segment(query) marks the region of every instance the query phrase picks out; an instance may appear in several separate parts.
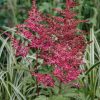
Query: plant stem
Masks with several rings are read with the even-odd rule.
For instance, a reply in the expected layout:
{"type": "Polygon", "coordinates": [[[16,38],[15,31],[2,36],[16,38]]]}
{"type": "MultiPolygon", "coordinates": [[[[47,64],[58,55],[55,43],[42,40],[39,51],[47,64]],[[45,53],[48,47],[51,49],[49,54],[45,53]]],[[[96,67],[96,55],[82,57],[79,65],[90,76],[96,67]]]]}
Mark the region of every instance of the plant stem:
{"type": "Polygon", "coordinates": [[[37,88],[36,86],[37,92],[37,96],[39,96],[39,94],[40,90],[39,92],[38,82],[36,78],[36,84],[37,88]]]}
{"type": "MultiPolygon", "coordinates": [[[[36,58],[36,66],[35,67],[37,72],[38,60],[38,51],[37,49],[36,58]]],[[[38,82],[36,78],[37,91],[37,96],[39,96],[39,91],[38,82]]]]}
{"type": "Polygon", "coordinates": [[[61,94],[62,84],[62,82],[60,80],[59,87],[59,94],[61,94]]]}

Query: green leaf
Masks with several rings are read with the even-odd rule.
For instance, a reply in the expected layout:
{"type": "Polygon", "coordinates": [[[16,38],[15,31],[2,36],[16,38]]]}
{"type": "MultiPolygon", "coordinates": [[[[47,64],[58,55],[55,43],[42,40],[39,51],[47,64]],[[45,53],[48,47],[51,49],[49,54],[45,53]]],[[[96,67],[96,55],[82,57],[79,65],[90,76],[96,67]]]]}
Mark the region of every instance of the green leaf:
{"type": "Polygon", "coordinates": [[[1,55],[5,46],[7,42],[8,38],[4,39],[0,37],[0,39],[2,42],[2,46],[0,48],[0,58],[1,56],[1,55]]]}
{"type": "Polygon", "coordinates": [[[69,100],[64,97],[65,96],[60,95],[56,95],[58,96],[53,96],[48,99],[51,100],[69,100]]]}
{"type": "Polygon", "coordinates": [[[91,73],[91,69],[92,70],[97,66],[100,64],[100,62],[98,62],[95,64],[89,69],[87,71],[85,74],[85,75],[89,74],[90,71],[91,73]]]}
{"type": "Polygon", "coordinates": [[[58,95],[59,89],[56,85],[53,89],[53,91],[56,95],[57,93],[58,95]]]}
{"type": "Polygon", "coordinates": [[[43,2],[41,6],[39,6],[40,11],[44,12],[45,11],[49,12],[51,7],[53,6],[49,3],[47,2],[44,2],[44,4],[43,2]]]}
{"type": "Polygon", "coordinates": [[[100,86],[98,90],[97,88],[96,95],[99,99],[100,97],[100,86]]]}
{"type": "Polygon", "coordinates": [[[17,96],[21,95],[19,96],[23,98],[23,100],[26,100],[26,98],[21,92],[18,88],[19,87],[14,86],[12,83],[8,82],[7,82],[14,90],[14,91],[16,94],[16,96],[19,95],[17,96]]]}
{"type": "Polygon", "coordinates": [[[63,95],[66,97],[75,97],[79,94],[75,93],[68,93],[63,95]]]}
{"type": "Polygon", "coordinates": [[[42,95],[37,98],[34,100],[46,100],[48,99],[44,96],[42,95]]]}

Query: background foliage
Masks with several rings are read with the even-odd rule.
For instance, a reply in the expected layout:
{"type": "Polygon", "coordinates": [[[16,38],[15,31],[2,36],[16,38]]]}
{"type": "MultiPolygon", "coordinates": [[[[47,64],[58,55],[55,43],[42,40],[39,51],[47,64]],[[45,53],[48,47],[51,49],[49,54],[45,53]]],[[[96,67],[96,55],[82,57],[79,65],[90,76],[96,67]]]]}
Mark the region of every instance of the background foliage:
{"type": "MultiPolygon", "coordinates": [[[[81,70],[82,69],[87,71],[81,75],[80,76],[78,81],[80,85],[80,88],[71,87],[69,83],[67,87],[63,86],[62,93],[58,95],[58,87],[54,87],[54,89],[41,87],[39,88],[41,89],[40,96],[37,96],[36,86],[34,86],[34,81],[33,81],[28,69],[30,62],[25,62],[24,58],[20,63],[19,59],[20,60],[19,58],[16,59],[14,55],[13,50],[10,43],[6,37],[2,36],[3,32],[8,32],[10,31],[13,35],[15,31],[15,25],[21,23],[27,18],[28,12],[28,11],[31,7],[31,0],[0,0],[0,100],[50,100],[99,100],[100,98],[100,66],[99,68],[100,60],[100,39],[99,41],[100,35],[100,8],[100,0],[75,0],[80,3],[80,6],[76,7],[75,9],[79,14],[78,13],[78,18],[83,19],[88,19],[90,23],[86,24],[82,24],[78,26],[78,27],[87,31],[91,33],[87,36],[88,41],[89,40],[93,42],[87,47],[85,55],[85,60],[86,64],[84,66],[80,66],[81,70]]],[[[65,0],[37,0],[37,5],[40,10],[44,13],[49,13],[55,15],[55,14],[52,9],[57,7],[58,8],[64,8],[64,6],[65,0]]],[[[29,57],[28,58],[31,63],[34,56],[34,55],[29,57]]]]}

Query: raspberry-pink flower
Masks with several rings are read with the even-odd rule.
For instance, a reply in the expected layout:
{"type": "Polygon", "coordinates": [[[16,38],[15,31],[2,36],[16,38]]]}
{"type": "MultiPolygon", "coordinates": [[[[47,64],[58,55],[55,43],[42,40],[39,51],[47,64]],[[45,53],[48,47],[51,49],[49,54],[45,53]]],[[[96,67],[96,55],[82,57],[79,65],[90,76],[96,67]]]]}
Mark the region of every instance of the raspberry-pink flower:
{"type": "MultiPolygon", "coordinates": [[[[76,7],[74,6],[79,5],[72,0],[66,0],[66,9],[63,10],[59,9],[54,9],[54,11],[57,11],[61,16],[44,15],[40,12],[39,11],[36,6],[35,2],[37,1],[33,0],[33,4],[32,8],[29,12],[29,16],[28,17],[23,24],[19,25],[17,25],[17,30],[18,28],[17,34],[22,35],[25,39],[26,42],[27,40],[27,45],[26,45],[19,40],[15,39],[13,42],[13,46],[16,50],[16,54],[19,56],[26,57],[30,50],[37,50],[36,55],[38,55],[36,61],[37,63],[38,59],[38,58],[43,59],[43,65],[45,66],[41,66],[41,68],[47,66],[47,65],[53,68],[53,69],[50,73],[46,74],[46,75],[39,72],[36,74],[35,75],[35,76],[40,84],[42,83],[43,84],[46,86],[52,86],[54,85],[53,76],[55,77],[61,82],[65,84],[72,81],[77,79],[81,72],[79,68],[83,61],[83,58],[87,43],[86,42],[85,37],[82,30],[77,29],[77,25],[80,23],[86,22],[88,21],[84,20],[77,19],[74,17],[78,15],[74,12],[73,12],[71,8],[76,7]],[[48,74],[52,74],[52,76],[51,76],[48,74]]],[[[40,67],[36,66],[36,70],[39,70],[40,67]]]]}
{"type": "Polygon", "coordinates": [[[48,86],[52,86],[50,87],[54,86],[54,81],[50,75],[48,74],[42,74],[38,73],[34,73],[31,75],[35,76],[37,81],[47,87],[48,86]]]}

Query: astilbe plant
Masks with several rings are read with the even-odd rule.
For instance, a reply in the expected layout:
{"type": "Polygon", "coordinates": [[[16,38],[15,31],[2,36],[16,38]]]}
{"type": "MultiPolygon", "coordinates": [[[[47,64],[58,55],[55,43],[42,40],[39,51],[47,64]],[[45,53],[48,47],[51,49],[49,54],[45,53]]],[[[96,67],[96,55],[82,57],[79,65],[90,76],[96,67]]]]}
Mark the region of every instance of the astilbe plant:
{"type": "Polygon", "coordinates": [[[23,36],[27,42],[24,43],[17,39],[18,38],[13,37],[12,40],[13,47],[14,47],[16,51],[16,55],[19,56],[26,57],[30,51],[30,50],[34,50],[36,54],[36,64],[33,71],[31,72],[32,76],[36,78],[38,84],[41,84],[45,86],[49,86],[53,87],[55,84],[55,78],[61,83],[66,84],[73,81],[74,80],[76,80],[82,71],[79,68],[80,65],[83,64],[83,57],[86,47],[87,43],[84,36],[84,31],[78,29],[77,26],[78,24],[82,22],[86,22],[86,20],[82,20],[75,18],[77,14],[71,10],[71,9],[79,4],[76,3],[72,0],[66,0],[66,7],[64,10],[58,9],[54,9],[59,15],[60,16],[45,15],[38,11],[37,7],[36,6],[36,1],[34,0],[33,1],[32,9],[29,11],[29,15],[28,17],[25,21],[24,24],[18,25],[17,26],[17,34],[19,34],[23,36]],[[43,67],[50,66],[50,69],[52,66],[52,70],[49,72],[45,74],[38,71],[40,67],[37,66],[39,66],[38,61],[38,59],[42,59],[43,61],[41,67],[42,68],[43,67]]]}

